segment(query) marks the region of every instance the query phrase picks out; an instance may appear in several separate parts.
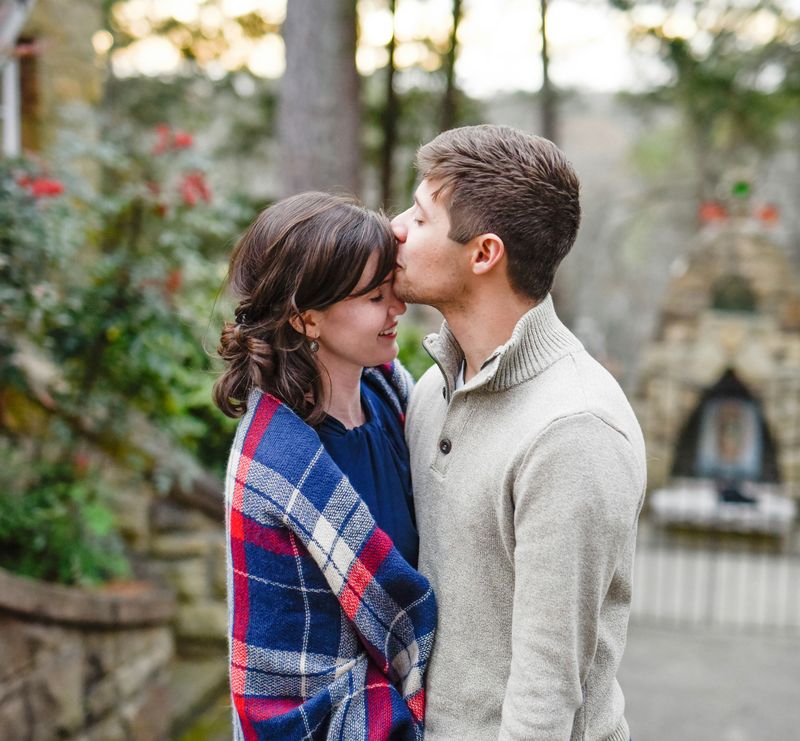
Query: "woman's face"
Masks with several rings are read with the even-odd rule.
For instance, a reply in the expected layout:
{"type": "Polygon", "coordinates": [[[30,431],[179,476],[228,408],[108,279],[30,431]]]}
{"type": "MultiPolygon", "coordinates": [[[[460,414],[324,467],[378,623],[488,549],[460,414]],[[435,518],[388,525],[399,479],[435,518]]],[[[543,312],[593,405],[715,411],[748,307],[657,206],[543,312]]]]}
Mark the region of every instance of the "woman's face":
{"type": "Polygon", "coordinates": [[[378,253],[372,253],[355,288],[352,295],[320,311],[309,312],[314,323],[316,338],[319,343],[318,360],[330,371],[343,366],[370,367],[393,361],[397,354],[397,317],[405,312],[406,306],[394,293],[391,273],[379,287],[363,295],[356,295],[373,279],[378,260],[378,253]]]}

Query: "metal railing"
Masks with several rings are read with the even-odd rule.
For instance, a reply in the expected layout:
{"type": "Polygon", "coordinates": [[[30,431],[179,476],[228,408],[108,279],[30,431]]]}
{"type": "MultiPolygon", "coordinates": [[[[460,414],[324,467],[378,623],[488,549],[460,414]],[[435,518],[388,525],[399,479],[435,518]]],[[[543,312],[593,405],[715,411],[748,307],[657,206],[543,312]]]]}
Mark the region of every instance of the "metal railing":
{"type": "Polygon", "coordinates": [[[720,626],[771,631],[800,632],[800,535],[796,527],[780,536],[751,533],[738,533],[660,525],[645,515],[640,525],[635,564],[632,611],[633,621],[671,625],[720,626]]]}

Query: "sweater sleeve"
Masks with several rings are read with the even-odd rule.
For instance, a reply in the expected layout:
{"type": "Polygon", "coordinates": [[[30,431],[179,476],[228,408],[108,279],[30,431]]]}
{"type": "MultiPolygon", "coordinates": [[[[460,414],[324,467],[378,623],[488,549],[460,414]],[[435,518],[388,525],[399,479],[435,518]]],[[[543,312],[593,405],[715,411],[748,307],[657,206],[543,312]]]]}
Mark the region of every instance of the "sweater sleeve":
{"type": "Polygon", "coordinates": [[[633,450],[626,436],[592,413],[579,413],[556,420],[529,446],[513,481],[515,582],[513,603],[511,668],[503,703],[500,739],[570,739],[575,713],[582,704],[583,687],[597,647],[599,616],[620,559],[634,532],[645,484],[633,450]]]}

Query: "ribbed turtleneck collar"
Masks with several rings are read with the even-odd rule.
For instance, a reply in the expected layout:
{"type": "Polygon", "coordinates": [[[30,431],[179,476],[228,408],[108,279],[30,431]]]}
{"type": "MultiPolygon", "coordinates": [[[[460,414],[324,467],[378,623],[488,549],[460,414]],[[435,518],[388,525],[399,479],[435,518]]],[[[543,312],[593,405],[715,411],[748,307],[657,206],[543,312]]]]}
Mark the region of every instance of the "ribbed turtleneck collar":
{"type": "MultiPolygon", "coordinates": [[[[555,311],[550,294],[542,302],[524,314],[517,323],[510,338],[484,366],[478,374],[464,386],[468,391],[486,383],[488,390],[497,391],[511,387],[536,376],[563,356],[584,348],[580,342],[559,319],[555,311]]],[[[445,320],[439,334],[428,335],[423,342],[424,347],[441,368],[446,380],[448,399],[451,395],[464,355],[454,335],[445,320]]]]}

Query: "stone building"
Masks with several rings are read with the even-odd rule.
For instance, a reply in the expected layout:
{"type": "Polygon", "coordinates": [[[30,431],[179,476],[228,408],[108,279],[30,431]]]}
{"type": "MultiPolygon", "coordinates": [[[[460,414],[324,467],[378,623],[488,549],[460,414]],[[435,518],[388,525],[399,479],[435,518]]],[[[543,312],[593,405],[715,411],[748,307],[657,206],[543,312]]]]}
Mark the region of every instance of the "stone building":
{"type": "MultiPolygon", "coordinates": [[[[726,206],[715,204],[705,207],[706,222],[669,285],[662,302],[658,329],[643,358],[639,410],[647,441],[650,489],[666,487],[686,506],[695,501],[704,485],[715,501],[760,505],[766,496],[774,507],[767,515],[773,524],[782,518],[789,527],[794,515],[794,504],[787,499],[800,497],[800,280],[788,256],[774,236],[778,213],[770,206],[757,206],[745,198],[726,206]]],[[[651,508],[659,504],[657,491],[650,498],[651,508]]]]}

